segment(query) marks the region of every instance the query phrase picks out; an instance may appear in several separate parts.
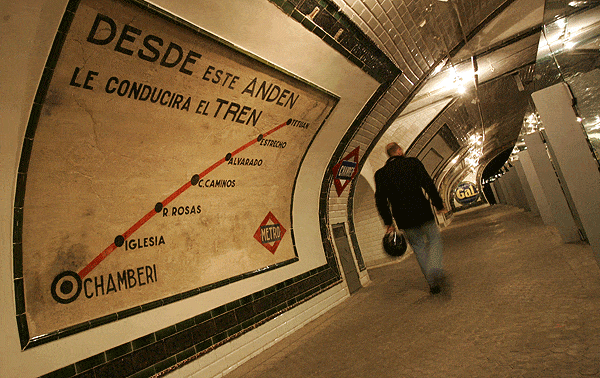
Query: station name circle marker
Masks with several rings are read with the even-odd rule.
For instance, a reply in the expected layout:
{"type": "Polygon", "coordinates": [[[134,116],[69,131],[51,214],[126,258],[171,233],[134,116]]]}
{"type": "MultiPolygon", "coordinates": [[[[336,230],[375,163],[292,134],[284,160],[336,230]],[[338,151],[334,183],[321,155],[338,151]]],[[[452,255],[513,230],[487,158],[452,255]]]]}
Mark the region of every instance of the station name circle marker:
{"type": "Polygon", "coordinates": [[[65,271],[55,277],[51,285],[51,292],[53,299],[62,304],[67,304],[76,300],[80,295],[82,288],[82,281],[79,275],[72,271],[65,271]]]}

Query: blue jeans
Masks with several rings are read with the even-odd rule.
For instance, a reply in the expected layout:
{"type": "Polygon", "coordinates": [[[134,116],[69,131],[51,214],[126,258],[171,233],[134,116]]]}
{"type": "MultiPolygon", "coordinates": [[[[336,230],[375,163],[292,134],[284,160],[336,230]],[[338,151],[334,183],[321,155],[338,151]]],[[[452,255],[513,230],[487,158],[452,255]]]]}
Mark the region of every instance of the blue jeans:
{"type": "Polygon", "coordinates": [[[443,248],[440,231],[434,219],[417,227],[404,229],[404,231],[409,243],[413,249],[421,269],[429,285],[433,286],[435,280],[443,276],[442,253],[443,248]]]}

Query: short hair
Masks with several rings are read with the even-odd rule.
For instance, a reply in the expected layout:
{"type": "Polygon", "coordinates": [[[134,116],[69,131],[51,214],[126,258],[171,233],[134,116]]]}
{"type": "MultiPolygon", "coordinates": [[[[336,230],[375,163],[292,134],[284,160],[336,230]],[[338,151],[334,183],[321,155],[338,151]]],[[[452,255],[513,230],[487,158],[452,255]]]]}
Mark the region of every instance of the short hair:
{"type": "Polygon", "coordinates": [[[396,142],[392,142],[387,145],[386,148],[387,155],[390,157],[394,155],[399,150],[401,150],[401,147],[396,142]]]}

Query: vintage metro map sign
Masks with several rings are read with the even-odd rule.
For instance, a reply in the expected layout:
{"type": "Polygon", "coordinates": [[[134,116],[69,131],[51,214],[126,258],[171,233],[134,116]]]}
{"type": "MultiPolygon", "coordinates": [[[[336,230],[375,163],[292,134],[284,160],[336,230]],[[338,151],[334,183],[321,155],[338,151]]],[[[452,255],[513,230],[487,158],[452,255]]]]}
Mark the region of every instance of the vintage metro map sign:
{"type": "Polygon", "coordinates": [[[43,335],[121,311],[183,293],[234,277],[297,261],[296,251],[286,230],[291,230],[291,201],[295,177],[308,146],[336,104],[338,98],[249,56],[210,36],[180,25],[129,2],[105,0],[82,0],[77,7],[42,103],[27,174],[22,233],[24,298],[30,336],[43,335]]]}

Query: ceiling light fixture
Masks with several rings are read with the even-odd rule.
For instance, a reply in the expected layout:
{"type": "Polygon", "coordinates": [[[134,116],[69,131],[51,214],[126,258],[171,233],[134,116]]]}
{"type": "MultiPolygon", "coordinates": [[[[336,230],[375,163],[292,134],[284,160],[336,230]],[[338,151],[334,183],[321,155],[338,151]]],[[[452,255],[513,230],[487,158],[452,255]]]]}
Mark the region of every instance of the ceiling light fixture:
{"type": "Polygon", "coordinates": [[[447,61],[447,59],[445,59],[439,64],[438,64],[432,73],[432,76],[437,74],[441,72],[445,65],[447,61]]]}

